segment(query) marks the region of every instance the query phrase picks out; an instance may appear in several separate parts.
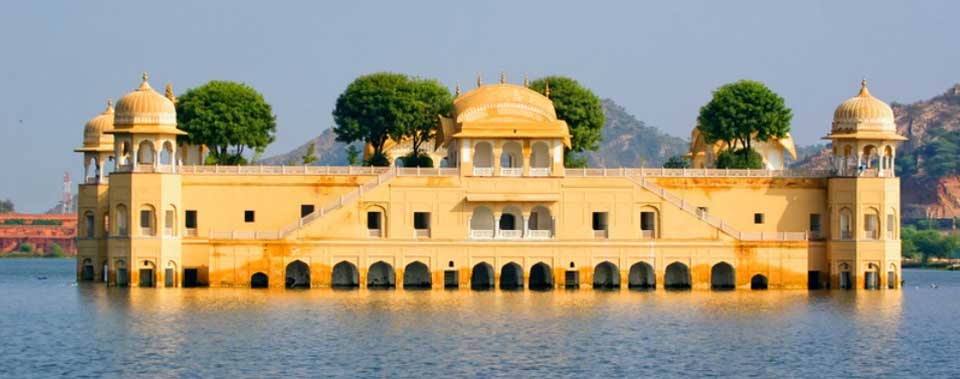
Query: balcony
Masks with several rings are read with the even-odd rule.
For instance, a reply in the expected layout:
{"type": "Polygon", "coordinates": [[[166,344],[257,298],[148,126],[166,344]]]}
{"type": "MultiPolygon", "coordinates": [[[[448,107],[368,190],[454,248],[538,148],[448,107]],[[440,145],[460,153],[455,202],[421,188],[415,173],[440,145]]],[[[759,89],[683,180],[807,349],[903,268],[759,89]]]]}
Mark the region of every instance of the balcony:
{"type": "Polygon", "coordinates": [[[865,230],[864,233],[864,239],[873,240],[878,240],[879,238],[879,231],[877,230],[865,230]]]}
{"type": "Polygon", "coordinates": [[[145,236],[154,236],[155,234],[154,228],[150,227],[141,227],[140,230],[140,235],[145,236]]]}
{"type": "Polygon", "coordinates": [[[382,230],[380,229],[368,229],[368,237],[373,238],[382,238],[382,230]]]}
{"type": "Polygon", "coordinates": [[[543,240],[552,239],[552,230],[528,230],[527,232],[526,239],[543,240]]]}
{"type": "Polygon", "coordinates": [[[549,176],[551,170],[547,167],[543,168],[535,168],[531,167],[529,172],[529,176],[536,177],[544,177],[549,176]]]}
{"type": "Polygon", "coordinates": [[[474,167],[473,170],[473,175],[476,176],[493,176],[494,171],[493,167],[474,167]]]}
{"type": "Polygon", "coordinates": [[[646,239],[654,239],[655,237],[655,230],[641,230],[641,238],[646,239]]]}
{"type": "Polygon", "coordinates": [[[501,176],[505,176],[514,177],[522,176],[523,170],[522,166],[518,168],[516,167],[502,167],[500,171],[501,176]]]}
{"type": "Polygon", "coordinates": [[[848,230],[842,230],[841,233],[841,239],[844,240],[849,240],[853,239],[852,232],[848,230]]]}
{"type": "Polygon", "coordinates": [[[604,229],[605,230],[594,230],[594,238],[597,239],[607,239],[608,237],[608,230],[604,229]]]}
{"type": "Polygon", "coordinates": [[[189,228],[185,229],[185,235],[188,237],[194,237],[198,236],[198,232],[196,228],[189,228]]]}
{"type": "Polygon", "coordinates": [[[414,238],[430,238],[431,236],[430,229],[415,229],[414,232],[414,238]]]}

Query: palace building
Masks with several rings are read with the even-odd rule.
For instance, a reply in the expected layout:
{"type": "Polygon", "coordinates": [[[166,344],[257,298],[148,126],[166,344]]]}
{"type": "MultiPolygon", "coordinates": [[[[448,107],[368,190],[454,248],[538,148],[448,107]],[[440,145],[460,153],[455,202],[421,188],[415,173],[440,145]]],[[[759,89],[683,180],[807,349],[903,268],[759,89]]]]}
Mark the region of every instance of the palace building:
{"type": "MultiPolygon", "coordinates": [[[[838,105],[828,136],[833,148],[833,166],[825,171],[782,170],[783,151],[793,151],[792,141],[772,141],[768,163],[772,169],[755,170],[631,168],[565,169],[563,155],[571,140],[568,125],[559,118],[548,95],[502,81],[457,94],[451,118],[440,118],[430,153],[442,155],[443,164],[433,168],[281,166],[202,166],[205,147],[179,144],[172,89],[164,96],[151,89],[145,74],[140,86],[86,124],[82,148],[86,177],[79,190],[77,280],[102,281],[118,286],[162,287],[191,286],[293,288],[356,287],[511,289],[589,288],[714,289],[898,288],[900,279],[899,179],[893,173],[898,136],[891,107],[870,95],[864,82],[858,94],[838,105]]],[[[716,152],[702,141],[694,141],[691,156],[716,152]]]]}

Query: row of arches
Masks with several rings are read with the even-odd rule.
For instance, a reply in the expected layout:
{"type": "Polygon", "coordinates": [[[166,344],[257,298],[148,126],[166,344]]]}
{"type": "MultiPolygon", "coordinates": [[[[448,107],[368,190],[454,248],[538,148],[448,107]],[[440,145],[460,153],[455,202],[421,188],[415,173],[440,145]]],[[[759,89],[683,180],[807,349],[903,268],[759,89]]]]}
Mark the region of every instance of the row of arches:
{"type": "MultiPolygon", "coordinates": [[[[142,204],[139,209],[138,218],[138,236],[155,236],[161,231],[160,226],[164,235],[171,236],[177,235],[177,209],[175,205],[169,204],[161,216],[152,204],[142,204]]],[[[130,236],[131,215],[126,205],[121,203],[114,206],[113,215],[114,225],[112,230],[110,223],[111,215],[107,213],[102,214],[102,226],[104,233],[116,236],[130,236]]],[[[92,210],[83,211],[83,216],[79,235],[83,238],[96,238],[96,217],[92,210]]]]}
{"type": "MultiPolygon", "coordinates": [[[[503,170],[500,174],[513,175],[517,175],[517,171],[508,171],[502,169],[522,169],[525,165],[523,151],[523,147],[519,141],[510,141],[504,142],[500,150],[500,156],[494,156],[494,148],[492,143],[488,141],[479,141],[473,145],[473,162],[475,169],[486,170],[492,170],[495,162],[499,161],[499,167],[503,170]]],[[[550,149],[547,143],[542,141],[536,141],[531,146],[528,167],[535,169],[548,169],[550,165],[550,149]]]]}
{"type": "Polygon", "coordinates": [[[474,208],[470,220],[471,234],[476,238],[485,238],[504,237],[521,238],[530,236],[530,231],[541,231],[553,233],[553,219],[549,207],[538,205],[532,208],[529,214],[525,215],[520,207],[513,205],[504,206],[496,215],[489,207],[481,205],[474,208]]]}
{"type": "MultiPolygon", "coordinates": [[[[862,239],[878,240],[879,239],[897,239],[897,217],[896,210],[892,208],[887,211],[886,218],[882,217],[880,210],[875,207],[867,207],[863,212],[862,227],[862,239]]],[[[858,228],[854,225],[858,221],[854,218],[852,209],[848,207],[842,207],[839,211],[839,225],[840,239],[847,240],[861,238],[857,236],[855,230],[858,228]]]]}
{"type": "MultiPolygon", "coordinates": [[[[547,290],[555,288],[553,269],[546,263],[540,261],[531,267],[526,285],[524,281],[524,270],[518,263],[509,262],[501,267],[498,283],[494,268],[490,263],[480,262],[473,266],[470,272],[470,288],[474,290],[487,290],[498,288],[505,290],[518,290],[526,287],[532,290],[547,290]]],[[[628,289],[652,290],[657,288],[656,275],[653,266],[645,262],[638,262],[631,266],[627,277],[628,289]]],[[[432,275],[428,266],[420,261],[415,261],[405,266],[402,283],[404,289],[423,288],[433,288],[432,275]]],[[[378,260],[369,267],[366,282],[367,288],[396,288],[396,274],[392,264],[378,260]]],[[[621,274],[616,264],[605,260],[594,267],[592,286],[596,289],[617,289],[621,287],[621,274]]],[[[671,290],[686,290],[691,288],[691,274],[688,265],[674,261],[665,268],[663,288],[671,290]]],[[[351,262],[343,261],[334,265],[331,275],[331,285],[335,288],[356,288],[360,286],[360,277],[358,267],[351,262]]],[[[285,272],[285,287],[290,289],[301,288],[310,288],[311,276],[309,266],[303,261],[297,260],[287,265],[285,272]]],[[[716,290],[733,290],[736,286],[735,268],[724,261],[711,266],[710,287],[716,290]]],[[[265,273],[257,272],[251,276],[251,288],[268,288],[269,279],[265,273]]],[[[768,288],[768,277],[757,273],[751,279],[751,289],[763,290],[768,288]]]]}
{"type": "Polygon", "coordinates": [[[857,149],[853,144],[846,144],[841,147],[839,144],[834,149],[834,167],[838,174],[852,176],[862,174],[864,170],[876,169],[878,176],[893,175],[895,168],[895,148],[891,145],[887,145],[879,147],[872,144],[864,145],[862,149],[857,149]]]}
{"type": "Polygon", "coordinates": [[[149,140],[143,140],[137,146],[136,151],[131,150],[131,145],[130,141],[121,141],[118,145],[117,158],[118,170],[122,168],[130,169],[132,157],[136,156],[136,164],[141,165],[156,166],[160,165],[165,166],[172,166],[175,162],[175,154],[176,150],[172,141],[163,141],[160,148],[156,147],[153,141],[149,140]]]}

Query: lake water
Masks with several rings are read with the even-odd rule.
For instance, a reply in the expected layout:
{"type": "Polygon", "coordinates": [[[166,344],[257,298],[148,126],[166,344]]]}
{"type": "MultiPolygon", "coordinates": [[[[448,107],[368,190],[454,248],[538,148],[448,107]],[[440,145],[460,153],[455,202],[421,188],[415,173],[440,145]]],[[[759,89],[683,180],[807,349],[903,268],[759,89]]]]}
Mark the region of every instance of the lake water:
{"type": "Polygon", "coordinates": [[[906,285],[902,291],[839,291],[633,292],[569,291],[531,292],[422,291],[196,289],[126,289],[74,283],[73,260],[5,259],[0,260],[0,376],[13,378],[50,377],[418,377],[636,377],[643,376],[862,377],[960,377],[960,272],[904,270],[906,285]]]}

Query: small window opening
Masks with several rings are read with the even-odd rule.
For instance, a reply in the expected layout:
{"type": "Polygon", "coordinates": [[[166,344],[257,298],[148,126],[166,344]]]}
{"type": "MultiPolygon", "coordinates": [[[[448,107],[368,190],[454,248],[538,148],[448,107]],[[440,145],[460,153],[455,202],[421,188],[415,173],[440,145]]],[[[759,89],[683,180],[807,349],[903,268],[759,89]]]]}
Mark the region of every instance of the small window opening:
{"type": "Polygon", "coordinates": [[[755,213],[754,216],[754,223],[757,224],[763,224],[764,222],[764,218],[765,218],[763,213],[755,213]]]}
{"type": "Polygon", "coordinates": [[[244,222],[248,223],[252,223],[255,222],[255,211],[251,210],[245,210],[244,213],[244,222]]]}

